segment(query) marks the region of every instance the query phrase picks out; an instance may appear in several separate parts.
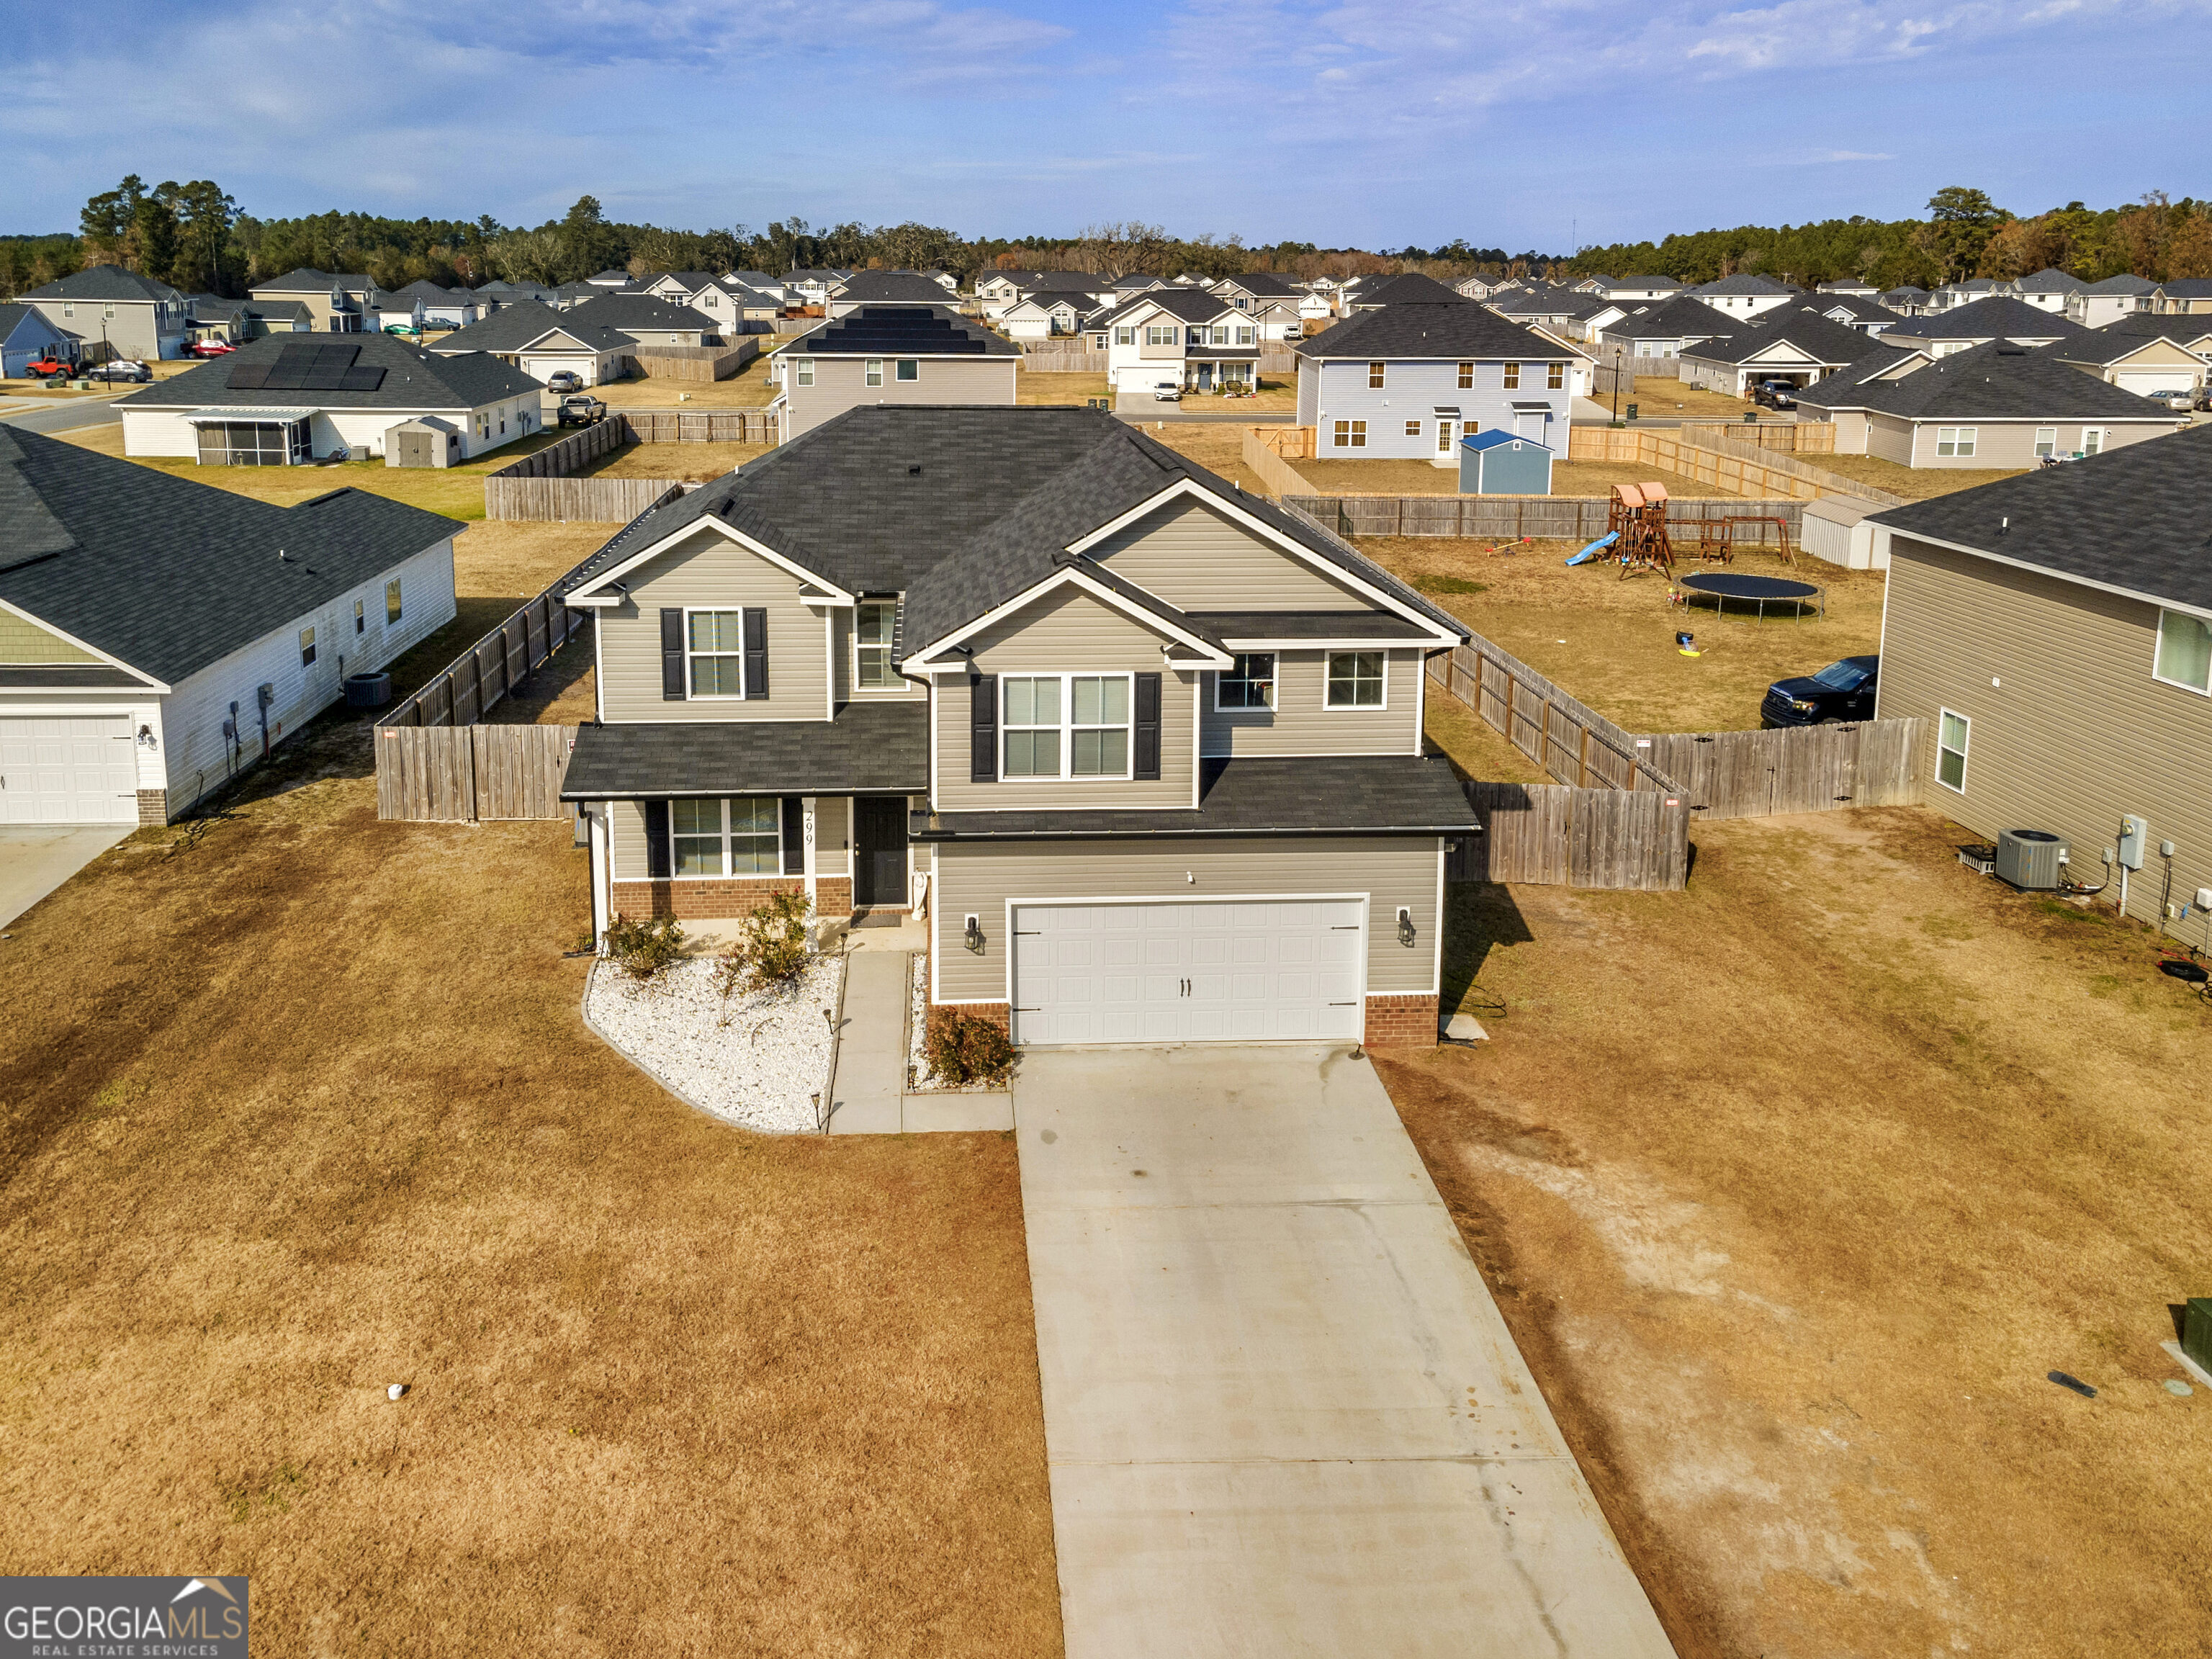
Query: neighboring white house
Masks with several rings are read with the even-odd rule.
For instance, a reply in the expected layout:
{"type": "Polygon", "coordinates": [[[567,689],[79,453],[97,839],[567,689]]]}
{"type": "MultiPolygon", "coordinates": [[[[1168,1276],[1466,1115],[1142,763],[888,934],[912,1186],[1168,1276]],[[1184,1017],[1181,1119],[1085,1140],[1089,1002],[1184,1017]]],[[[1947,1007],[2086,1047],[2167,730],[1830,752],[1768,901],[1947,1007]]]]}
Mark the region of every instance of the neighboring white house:
{"type": "Polygon", "coordinates": [[[1218,296],[1194,289],[1168,287],[1152,289],[1089,319],[1085,326],[1094,348],[1107,351],[1109,383],[1115,392],[1138,394],[1164,389],[1205,391],[1252,386],[1255,380],[1262,324],[1218,296]]]}
{"type": "Polygon", "coordinates": [[[1656,302],[1667,300],[1683,291],[1685,285],[1676,279],[1656,275],[1632,275],[1614,280],[1602,293],[1601,297],[1618,301],[1638,302],[1656,302]]]}
{"type": "Polygon", "coordinates": [[[470,290],[449,290],[422,279],[396,291],[379,291],[376,319],[380,326],[458,330],[477,321],[485,312],[470,290]]]}
{"type": "Polygon", "coordinates": [[[597,386],[626,377],[633,370],[637,343],[633,337],[611,325],[585,319],[576,308],[561,312],[530,301],[505,305],[487,319],[432,343],[430,352],[443,358],[479,352],[492,354],[543,386],[556,373],[573,373],[584,386],[597,386]]]}
{"type": "Polygon", "coordinates": [[[1804,297],[1799,290],[1755,275],[1735,275],[1693,287],[1687,291],[1691,295],[1729,316],[1745,319],[1804,297]]]}
{"type": "Polygon", "coordinates": [[[2119,276],[2087,286],[2067,296],[2066,314],[2070,320],[2094,329],[2134,313],[2152,312],[2160,290],[2154,284],[2135,276],[2119,276]]]}
{"type": "Polygon", "coordinates": [[[333,339],[327,336],[272,336],[117,400],[126,456],[194,458],[204,465],[299,465],[346,452],[357,459],[384,457],[386,432],[409,420],[435,416],[462,434],[460,459],[487,453],[538,429],[541,386],[516,368],[483,351],[433,354],[392,336],[374,333],[333,339]]]}
{"type": "Polygon", "coordinates": [[[2009,295],[1998,295],[1925,316],[1893,323],[1881,336],[1887,343],[1927,349],[1932,356],[1943,356],[1995,341],[2027,347],[2045,346],[2081,331],[2081,324],[2009,295]]]}
{"type": "Polygon", "coordinates": [[[348,675],[379,671],[455,617],[452,538],[462,524],[383,496],[342,487],[289,508],[16,428],[0,428],[0,638],[6,642],[0,692],[0,823],[15,825],[162,824],[227,782],[341,697],[348,675]]]}
{"type": "Polygon", "coordinates": [[[2070,296],[2083,290],[2085,284],[2078,278],[2054,268],[2048,268],[2017,280],[2011,284],[2011,296],[2037,309],[2064,316],[2070,296]]]}
{"type": "Polygon", "coordinates": [[[1094,297],[1088,293],[1059,293],[1036,289],[1026,294],[1000,312],[998,320],[1009,337],[1015,339],[1039,339],[1077,334],[1085,319],[1097,310],[1094,297]]]}

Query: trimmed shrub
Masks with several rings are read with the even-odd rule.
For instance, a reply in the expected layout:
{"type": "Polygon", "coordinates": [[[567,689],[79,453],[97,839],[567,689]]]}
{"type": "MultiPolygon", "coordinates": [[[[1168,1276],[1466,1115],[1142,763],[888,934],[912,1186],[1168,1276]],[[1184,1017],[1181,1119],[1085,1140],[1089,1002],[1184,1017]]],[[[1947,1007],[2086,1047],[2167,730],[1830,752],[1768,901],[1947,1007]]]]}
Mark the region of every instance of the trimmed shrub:
{"type": "Polygon", "coordinates": [[[605,934],[605,949],[608,958],[635,981],[647,982],[682,957],[684,933],[673,918],[632,920],[618,912],[605,934]]]}
{"type": "Polygon", "coordinates": [[[931,1007],[927,1012],[923,1049],[933,1075],[945,1084],[1004,1084],[1009,1078],[1018,1054],[1006,1030],[988,1018],[956,1008],[931,1007]]]}
{"type": "Polygon", "coordinates": [[[812,914],[809,899],[801,892],[774,895],[765,905],[742,920],[738,937],[716,957],[713,980],[720,996],[794,988],[811,960],[805,932],[812,914]]]}

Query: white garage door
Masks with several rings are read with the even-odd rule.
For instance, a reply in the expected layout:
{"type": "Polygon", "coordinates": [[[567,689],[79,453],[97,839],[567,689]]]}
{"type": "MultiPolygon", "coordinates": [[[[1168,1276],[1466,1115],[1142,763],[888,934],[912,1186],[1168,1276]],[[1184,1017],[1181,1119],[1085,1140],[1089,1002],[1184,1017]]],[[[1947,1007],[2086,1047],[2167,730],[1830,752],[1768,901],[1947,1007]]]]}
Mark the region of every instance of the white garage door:
{"type": "Polygon", "coordinates": [[[2187,368],[2174,367],[2166,368],[2119,371],[2116,376],[2116,383],[2120,389],[2142,395],[2167,392],[2191,390],[2196,383],[2196,375],[2187,368]]]}
{"type": "Polygon", "coordinates": [[[137,769],[130,720],[126,716],[0,717],[0,822],[11,824],[122,823],[137,822],[137,769]]]}
{"type": "Polygon", "coordinates": [[[1018,1044],[1052,1044],[1216,1041],[1358,1041],[1364,1029],[1364,904],[1359,900],[1257,900],[1201,902],[1143,902],[1090,905],[1023,905],[1014,910],[1013,1037],[1018,1044]]]}

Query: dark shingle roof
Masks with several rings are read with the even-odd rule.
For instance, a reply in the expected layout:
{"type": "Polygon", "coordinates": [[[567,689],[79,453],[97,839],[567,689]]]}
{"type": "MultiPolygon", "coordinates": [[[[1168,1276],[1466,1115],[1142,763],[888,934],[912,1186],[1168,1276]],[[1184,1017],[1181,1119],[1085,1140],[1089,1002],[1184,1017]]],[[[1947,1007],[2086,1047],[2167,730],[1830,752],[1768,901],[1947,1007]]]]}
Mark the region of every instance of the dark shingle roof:
{"type": "Polygon", "coordinates": [[[1293,299],[1302,297],[1306,290],[1291,279],[1274,273],[1251,272],[1224,278],[1226,283],[1240,288],[1255,297],[1293,299]]]}
{"type": "Polygon", "coordinates": [[[1483,306],[1458,301],[1453,304],[1401,304],[1359,313],[1295,347],[1299,356],[1313,359],[1358,358],[1387,360],[1393,358],[1442,359],[1468,356],[1539,361],[1572,357],[1575,353],[1483,306]]]}
{"type": "Polygon", "coordinates": [[[1455,289],[1419,273],[1407,273],[1363,284],[1355,292],[1354,301],[1360,307],[1380,307],[1407,303],[1469,305],[1474,303],[1455,289]]]}
{"type": "Polygon", "coordinates": [[[2083,291],[2089,294],[2129,295],[2147,295],[2156,292],[2155,285],[2143,278],[2131,275],[2120,275],[2088,285],[2083,291]]]}
{"type": "Polygon", "coordinates": [[[2212,523],[2206,515],[2206,480],[2212,477],[2212,426],[2130,444],[2087,459],[1870,515],[1869,521],[1897,531],[1985,551],[1993,556],[2136,594],[2212,611],[2212,523]]]}
{"type": "Polygon", "coordinates": [[[2191,318],[2186,315],[2136,313],[2100,329],[2088,330],[2033,349],[2069,364],[2107,366],[2161,339],[2184,350],[2212,332],[2212,315],[2191,318]]]}
{"type": "Polygon", "coordinates": [[[420,297],[427,304],[451,304],[465,301],[471,297],[467,289],[449,289],[432,283],[426,278],[416,280],[392,293],[391,297],[410,300],[420,297]]]}
{"type": "Polygon", "coordinates": [[[1693,294],[1711,294],[1729,295],[1788,295],[1800,291],[1788,286],[1756,275],[1738,274],[1697,286],[1691,290],[1693,294]]]}
{"type": "Polygon", "coordinates": [[[1020,356],[1022,349],[1006,337],[964,319],[950,307],[941,305],[868,305],[800,335],[781,349],[784,353],[807,356],[1020,356]]]}
{"type": "Polygon", "coordinates": [[[1889,380],[1867,378],[1869,373],[1901,358],[1866,359],[1857,366],[1861,374],[1832,376],[1796,393],[1799,403],[1830,409],[1864,409],[1914,419],[2172,419],[2163,407],[2058,361],[2045,352],[1993,342],[1942,357],[1889,380]]]}
{"type": "MultiPolygon", "coordinates": [[[[861,405],[632,524],[590,564],[580,582],[711,514],[850,592],[907,592],[905,636],[919,649],[1042,580],[1067,561],[1066,546],[1183,480],[1259,520],[1350,576],[1389,592],[1450,633],[1464,635],[1465,628],[1338,538],[1261,496],[1247,493],[1106,413],[1065,407],[861,405]]],[[[1085,562],[1086,572],[1115,586],[1109,565],[1085,562]]],[[[1202,631],[1152,600],[1146,607],[1202,631]]]]}
{"type": "Polygon", "coordinates": [[[437,355],[380,331],[328,336],[274,334],[248,342],[238,350],[117,401],[127,408],[279,408],[425,410],[471,409],[512,396],[535,395],[543,390],[537,380],[482,351],[437,355]],[[354,367],[384,370],[379,386],[361,391],[234,388],[228,383],[241,368],[271,362],[281,352],[304,343],[356,348],[354,367]]]}
{"type": "Polygon", "coordinates": [[[1692,296],[1678,295],[1631,313],[1600,329],[1603,339],[1694,339],[1730,336],[1744,326],[1745,319],[1731,316],[1692,296]]]}
{"type": "Polygon", "coordinates": [[[2170,280],[2160,285],[2160,291],[2170,300],[2212,298],[2212,278],[2185,278],[2170,280]]]}
{"type": "Polygon", "coordinates": [[[119,301],[141,302],[179,301],[183,297],[179,289],[115,264],[93,265],[25,293],[21,298],[33,300],[60,300],[119,301]]]}
{"type": "Polygon", "coordinates": [[[942,304],[947,296],[944,287],[928,278],[909,272],[873,270],[857,273],[836,297],[840,302],[880,301],[920,304],[942,304]]]}
{"type": "Polygon", "coordinates": [[[33,319],[49,333],[59,331],[28,303],[16,301],[0,303],[0,341],[6,341],[26,319],[33,319]]]}
{"type": "Polygon", "coordinates": [[[562,791],[562,799],[604,799],[775,793],[921,793],[928,787],[928,706],[925,700],[849,702],[829,721],[756,720],[659,722],[580,726],[562,791]]]}
{"type": "Polygon", "coordinates": [[[305,267],[250,284],[253,291],[271,290],[284,292],[326,292],[335,286],[349,291],[373,291],[377,287],[373,278],[363,273],[333,273],[305,267]]]}
{"type": "Polygon", "coordinates": [[[1145,308],[1156,307],[1187,324],[1206,323],[1224,316],[1242,316],[1233,306],[1218,295],[1186,288],[1168,287],[1146,290],[1089,318],[1090,327],[1106,326],[1145,308]]]}
{"type": "Polygon", "coordinates": [[[1683,357],[1726,363],[1741,363],[1781,341],[1810,355],[1816,362],[1830,365],[1849,364],[1877,356],[1885,362],[1896,362],[1897,352],[1869,333],[1829,319],[1813,306],[1797,307],[1784,305],[1740,322],[1735,332],[1682,348],[1683,357]]]}
{"type": "Polygon", "coordinates": [[[2078,278],[2054,268],[2047,268],[2017,280],[2013,285],[2015,293],[2052,293],[2063,294],[2081,291],[2085,285],[2078,278]]]}
{"type": "Polygon", "coordinates": [[[1814,308],[1824,313],[1841,309],[1851,316],[1867,321],[1878,321],[1888,325],[1896,323],[1896,313],[1886,307],[1859,295],[1832,292],[1819,294],[1814,308]]]}
{"type": "Polygon", "coordinates": [[[2008,295],[1990,295],[1934,316],[1905,319],[1885,331],[1889,337],[1901,339],[2044,339],[2083,332],[2081,325],[2008,295]]]}
{"type": "Polygon", "coordinates": [[[554,331],[569,335],[587,349],[601,351],[626,349],[636,343],[633,337],[611,325],[590,320],[582,307],[562,313],[532,299],[506,303],[487,318],[447,336],[432,349],[438,356],[471,352],[514,353],[554,331]]]}
{"type": "Polygon", "coordinates": [[[573,306],[567,314],[571,319],[613,328],[624,332],[701,330],[708,323],[699,311],[640,292],[606,293],[573,306]]]}
{"type": "Polygon", "coordinates": [[[1408,754],[1215,759],[1201,762],[1200,806],[1194,811],[988,811],[911,814],[909,834],[917,841],[986,840],[1012,841],[1230,836],[1263,832],[1299,834],[1449,834],[1478,831],[1480,824],[1448,761],[1408,754]]]}
{"type": "Polygon", "coordinates": [[[17,428],[0,428],[0,598],[41,621],[171,684],[349,592],[465,526],[459,522],[364,491],[345,488],[287,508],[17,428]]]}

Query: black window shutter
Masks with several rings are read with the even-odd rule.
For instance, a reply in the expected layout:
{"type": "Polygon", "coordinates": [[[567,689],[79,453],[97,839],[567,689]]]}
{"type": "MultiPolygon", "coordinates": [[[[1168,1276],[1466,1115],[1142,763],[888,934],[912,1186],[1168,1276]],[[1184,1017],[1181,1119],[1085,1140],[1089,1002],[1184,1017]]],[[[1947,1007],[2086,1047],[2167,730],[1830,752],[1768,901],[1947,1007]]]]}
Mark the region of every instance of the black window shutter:
{"type": "Polygon", "coordinates": [[[803,808],[801,797],[786,796],[781,799],[782,839],[782,872],[787,875],[803,875],[805,864],[803,808]]]}
{"type": "Polygon", "coordinates": [[[650,879],[669,879],[672,875],[669,803],[665,800],[648,800],[643,803],[647,848],[647,873],[650,879]]]}
{"type": "Polygon", "coordinates": [[[663,700],[681,701],[687,698],[684,612],[679,608],[662,608],[659,612],[664,675],[663,700]]]}
{"type": "Polygon", "coordinates": [[[997,675],[982,675],[971,677],[971,781],[996,781],[998,775],[998,748],[997,675]]]}
{"type": "Polygon", "coordinates": [[[1160,736],[1163,676],[1158,672],[1145,672],[1135,675],[1135,697],[1133,775],[1135,779],[1158,781],[1161,776],[1160,736]]]}
{"type": "Polygon", "coordinates": [[[742,611],[744,695],[748,698],[766,698],[769,695],[767,614],[766,609],[747,608],[742,611]]]}

